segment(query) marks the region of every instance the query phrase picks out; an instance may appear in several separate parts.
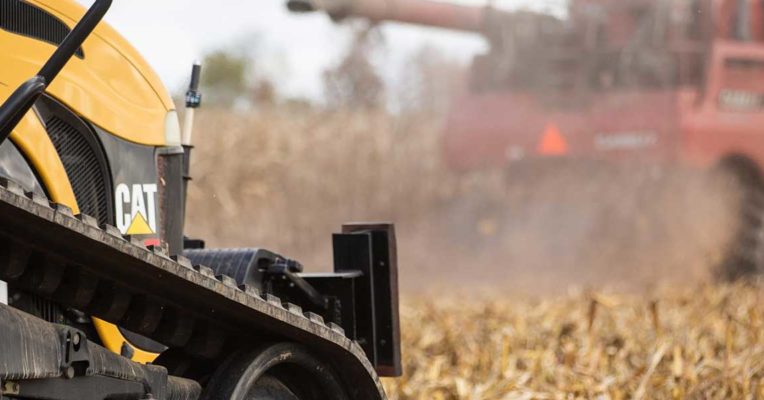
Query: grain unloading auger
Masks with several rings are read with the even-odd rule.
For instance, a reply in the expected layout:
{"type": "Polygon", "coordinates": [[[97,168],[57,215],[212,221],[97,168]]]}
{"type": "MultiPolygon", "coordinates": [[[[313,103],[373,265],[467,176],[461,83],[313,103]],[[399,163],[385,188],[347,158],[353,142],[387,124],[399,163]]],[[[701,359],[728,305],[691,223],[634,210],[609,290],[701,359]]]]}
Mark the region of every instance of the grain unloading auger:
{"type": "MultiPolygon", "coordinates": [[[[97,0],[72,29],[84,9],[71,0],[0,0],[0,98],[5,99],[0,112],[0,399],[385,399],[378,377],[401,374],[397,306],[397,272],[394,228],[389,224],[351,224],[334,236],[334,273],[306,274],[298,262],[263,249],[205,249],[203,241],[184,238],[185,191],[191,146],[189,123],[181,133],[175,108],[166,90],[136,51],[101,20],[112,0],[97,0]]],[[[196,66],[186,100],[189,111],[199,105],[198,82],[199,70],[196,66]]]]}

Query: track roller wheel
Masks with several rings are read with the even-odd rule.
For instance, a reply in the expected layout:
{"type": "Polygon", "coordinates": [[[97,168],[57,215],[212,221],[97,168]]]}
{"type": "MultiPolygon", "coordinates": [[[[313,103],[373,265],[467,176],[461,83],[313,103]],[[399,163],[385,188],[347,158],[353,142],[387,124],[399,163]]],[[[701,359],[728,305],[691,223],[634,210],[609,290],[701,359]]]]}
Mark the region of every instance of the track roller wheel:
{"type": "Polygon", "coordinates": [[[217,370],[206,387],[202,400],[348,400],[348,398],[340,382],[330,367],[313,356],[301,346],[293,343],[279,343],[248,352],[238,352],[229,357],[217,370]]]}

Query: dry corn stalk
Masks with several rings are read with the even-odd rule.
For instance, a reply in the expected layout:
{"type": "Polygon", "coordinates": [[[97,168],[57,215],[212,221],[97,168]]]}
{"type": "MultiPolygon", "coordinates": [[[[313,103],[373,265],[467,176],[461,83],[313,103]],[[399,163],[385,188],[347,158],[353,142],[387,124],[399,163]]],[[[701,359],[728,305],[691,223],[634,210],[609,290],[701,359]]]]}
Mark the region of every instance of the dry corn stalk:
{"type": "Polygon", "coordinates": [[[402,306],[405,379],[384,381],[391,399],[621,399],[686,398],[709,399],[761,399],[761,380],[764,375],[764,346],[758,342],[759,323],[764,313],[756,288],[748,286],[703,286],[698,288],[660,290],[650,294],[657,300],[648,304],[649,324],[644,323],[645,315],[634,310],[645,310],[643,296],[611,295],[607,308],[592,295],[580,294],[540,301],[496,295],[471,296],[437,295],[405,299],[402,306]]]}

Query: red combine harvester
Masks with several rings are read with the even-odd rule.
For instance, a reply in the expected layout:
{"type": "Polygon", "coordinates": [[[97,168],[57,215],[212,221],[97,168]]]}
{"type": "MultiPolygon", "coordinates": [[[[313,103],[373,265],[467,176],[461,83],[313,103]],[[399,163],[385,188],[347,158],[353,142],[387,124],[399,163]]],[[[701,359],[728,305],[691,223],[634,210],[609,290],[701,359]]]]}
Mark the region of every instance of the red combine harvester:
{"type": "MultiPolygon", "coordinates": [[[[460,171],[489,167],[512,168],[513,162],[552,158],[627,160],[682,164],[700,167],[725,166],[746,186],[746,202],[756,203],[761,191],[760,165],[764,165],[764,4],[757,0],[569,0],[563,17],[532,11],[504,11],[489,7],[469,7],[427,0],[327,0],[314,2],[295,0],[288,2],[292,11],[324,10],[336,20],[352,17],[365,18],[373,22],[396,21],[482,34],[490,45],[490,52],[474,58],[468,89],[455,99],[444,131],[445,157],[450,166],[460,171]]],[[[762,268],[760,204],[756,204],[757,215],[737,240],[746,251],[734,251],[725,262],[729,278],[762,268]]]]}

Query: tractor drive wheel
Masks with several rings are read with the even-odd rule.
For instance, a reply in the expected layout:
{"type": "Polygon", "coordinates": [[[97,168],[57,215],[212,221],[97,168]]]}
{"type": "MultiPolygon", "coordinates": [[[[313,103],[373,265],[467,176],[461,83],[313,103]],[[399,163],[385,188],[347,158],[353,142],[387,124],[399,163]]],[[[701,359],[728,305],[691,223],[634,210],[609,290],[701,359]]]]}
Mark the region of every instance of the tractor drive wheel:
{"type": "Polygon", "coordinates": [[[714,272],[718,281],[734,281],[754,278],[764,272],[764,179],[757,165],[751,160],[741,157],[734,157],[723,160],[717,169],[728,179],[732,180],[739,193],[739,205],[736,211],[738,222],[737,227],[727,251],[723,259],[714,272]]]}
{"type": "Polygon", "coordinates": [[[348,398],[340,382],[330,367],[313,356],[301,346],[290,343],[280,343],[252,351],[236,353],[223,363],[213,376],[205,389],[202,400],[323,400],[327,399],[344,400],[348,398]]]}

